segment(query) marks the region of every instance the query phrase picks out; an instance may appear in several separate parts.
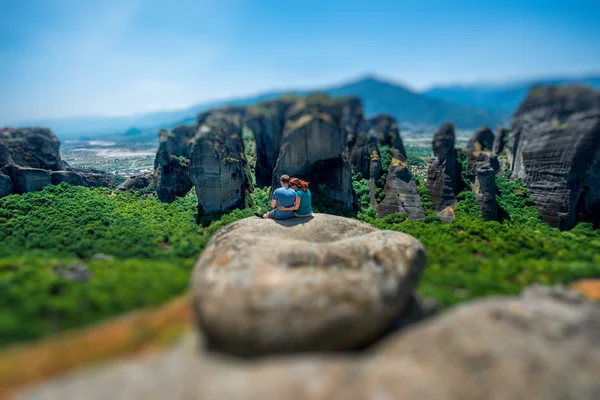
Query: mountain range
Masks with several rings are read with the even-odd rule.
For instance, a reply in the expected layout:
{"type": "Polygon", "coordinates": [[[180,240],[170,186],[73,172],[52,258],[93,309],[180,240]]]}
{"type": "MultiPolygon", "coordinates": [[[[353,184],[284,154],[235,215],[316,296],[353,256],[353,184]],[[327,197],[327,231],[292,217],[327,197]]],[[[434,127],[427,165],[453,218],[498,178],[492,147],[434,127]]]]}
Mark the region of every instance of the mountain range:
{"type": "Polygon", "coordinates": [[[460,129],[475,129],[483,125],[495,126],[508,123],[512,115],[531,87],[538,85],[562,84],[578,84],[600,88],[600,74],[576,78],[559,78],[514,82],[503,84],[483,84],[436,86],[422,92],[412,90],[400,84],[372,76],[367,76],[339,85],[312,90],[275,91],[257,95],[223,101],[202,103],[185,109],[137,114],[128,116],[86,116],[27,121],[13,124],[17,127],[24,126],[42,126],[51,128],[61,138],[65,139],[83,136],[101,136],[127,133],[128,138],[144,132],[154,134],[161,128],[171,128],[180,124],[191,123],[199,112],[218,107],[236,105],[249,105],[290,94],[304,95],[313,92],[320,92],[333,96],[355,95],[362,99],[367,116],[383,113],[391,114],[398,120],[404,129],[426,130],[440,125],[446,122],[452,122],[460,129]]]}

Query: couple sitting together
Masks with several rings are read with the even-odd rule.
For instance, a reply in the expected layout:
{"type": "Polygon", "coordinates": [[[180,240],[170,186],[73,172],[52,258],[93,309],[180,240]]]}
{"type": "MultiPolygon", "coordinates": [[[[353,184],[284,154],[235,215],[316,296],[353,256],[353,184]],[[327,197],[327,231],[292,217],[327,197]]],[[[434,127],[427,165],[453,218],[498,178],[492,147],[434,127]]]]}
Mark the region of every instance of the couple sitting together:
{"type": "Polygon", "coordinates": [[[269,218],[279,220],[283,220],[295,217],[310,217],[312,214],[311,197],[311,193],[308,187],[308,182],[302,180],[297,178],[291,178],[287,175],[282,175],[280,179],[281,187],[274,191],[271,206],[275,209],[263,215],[255,211],[255,215],[261,218],[269,218]]]}

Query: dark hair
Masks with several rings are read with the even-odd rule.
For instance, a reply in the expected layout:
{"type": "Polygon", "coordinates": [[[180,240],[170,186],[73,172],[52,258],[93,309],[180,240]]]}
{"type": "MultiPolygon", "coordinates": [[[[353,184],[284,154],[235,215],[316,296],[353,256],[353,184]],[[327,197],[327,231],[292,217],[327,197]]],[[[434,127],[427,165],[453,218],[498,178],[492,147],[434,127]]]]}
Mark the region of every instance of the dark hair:
{"type": "Polygon", "coordinates": [[[290,179],[290,186],[295,186],[299,188],[301,190],[305,192],[309,189],[308,188],[309,183],[298,178],[294,178],[296,177],[290,179]]]}
{"type": "Polygon", "coordinates": [[[290,177],[287,175],[282,175],[280,179],[280,182],[287,184],[290,182],[290,177]]]}

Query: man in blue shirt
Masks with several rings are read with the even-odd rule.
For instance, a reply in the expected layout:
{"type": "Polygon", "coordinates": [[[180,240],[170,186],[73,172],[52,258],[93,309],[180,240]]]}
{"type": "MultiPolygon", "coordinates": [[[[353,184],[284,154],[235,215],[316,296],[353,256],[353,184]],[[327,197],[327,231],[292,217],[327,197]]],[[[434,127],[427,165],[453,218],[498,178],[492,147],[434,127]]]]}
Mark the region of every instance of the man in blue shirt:
{"type": "Polygon", "coordinates": [[[277,209],[278,206],[287,207],[292,207],[295,203],[296,194],[294,190],[289,187],[290,176],[286,175],[282,175],[280,179],[281,187],[274,191],[271,205],[273,210],[263,215],[255,211],[255,215],[262,218],[268,218],[280,220],[290,219],[293,215],[293,211],[282,211],[277,209]]]}

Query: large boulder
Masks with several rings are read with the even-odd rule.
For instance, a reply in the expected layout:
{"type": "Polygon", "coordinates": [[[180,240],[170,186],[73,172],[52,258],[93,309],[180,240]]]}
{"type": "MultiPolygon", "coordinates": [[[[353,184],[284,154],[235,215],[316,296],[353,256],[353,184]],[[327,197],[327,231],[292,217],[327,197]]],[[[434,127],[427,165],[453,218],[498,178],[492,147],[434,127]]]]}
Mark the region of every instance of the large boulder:
{"type": "Polygon", "coordinates": [[[198,199],[199,215],[206,213],[231,209],[244,206],[246,193],[249,186],[249,181],[246,171],[246,164],[242,136],[242,123],[239,116],[224,114],[212,114],[199,128],[194,138],[190,154],[189,173],[190,179],[196,189],[196,194],[198,199]]]}
{"type": "Polygon", "coordinates": [[[460,305],[440,315],[390,337],[382,345],[361,354],[345,355],[312,355],[272,358],[258,362],[243,362],[199,352],[194,337],[188,336],[173,349],[159,356],[123,361],[96,369],[71,374],[18,393],[23,399],[128,399],[132,398],[157,399],[191,399],[224,400],[241,398],[266,400],[285,399],[295,400],[306,399],[416,399],[474,400],[495,399],[596,400],[600,391],[598,372],[600,368],[600,305],[587,301],[574,293],[558,288],[533,288],[520,297],[499,297],[460,305]]]}
{"type": "Polygon", "coordinates": [[[457,156],[455,147],[455,137],[454,126],[451,124],[445,124],[435,133],[432,144],[434,157],[431,161],[428,168],[426,185],[431,195],[435,210],[440,212],[449,206],[453,206],[457,201],[456,197],[461,189],[461,167],[457,160],[457,156]]]}
{"type": "Polygon", "coordinates": [[[370,225],[351,219],[316,213],[312,219],[294,219],[285,221],[251,218],[232,223],[214,235],[195,267],[192,280],[194,305],[199,325],[213,347],[227,353],[249,356],[284,352],[351,349],[373,342],[406,307],[425,266],[425,255],[423,247],[415,238],[402,233],[378,230],[370,225]]]}
{"type": "Polygon", "coordinates": [[[0,198],[8,195],[13,193],[13,184],[9,176],[6,175],[1,172],[0,173],[0,198]]]}
{"type": "Polygon", "coordinates": [[[324,113],[317,109],[312,109],[305,114],[301,114],[294,119],[287,122],[277,163],[272,179],[272,190],[278,185],[279,177],[284,174],[301,178],[310,182],[313,191],[321,185],[325,187],[323,195],[340,203],[347,208],[358,208],[352,184],[351,168],[344,154],[344,141],[338,122],[330,114],[324,113]]]}
{"type": "Polygon", "coordinates": [[[196,132],[195,127],[179,126],[171,131],[163,130],[159,131],[159,146],[155,160],[154,165],[157,174],[156,185],[157,195],[160,201],[166,202],[170,202],[174,201],[176,197],[181,197],[188,193],[192,186],[188,171],[188,167],[191,149],[191,142],[196,132]]]}
{"type": "Polygon", "coordinates": [[[589,221],[600,224],[600,91],[581,87],[539,87],[532,89],[514,116],[507,150],[514,178],[522,179],[544,220],[550,225],[563,229],[568,229],[574,226],[577,221],[589,221]]]}
{"type": "Polygon", "coordinates": [[[56,135],[49,129],[36,127],[34,128],[22,128],[18,129],[6,128],[0,129],[0,167],[10,165],[55,171],[64,169],[69,166],[61,160],[60,151],[60,142],[56,135]]]}
{"type": "Polygon", "coordinates": [[[412,220],[424,220],[425,214],[415,181],[414,181],[406,161],[393,158],[390,164],[384,190],[385,195],[382,201],[376,205],[377,217],[382,218],[391,214],[407,214],[407,217],[412,220]]]}

